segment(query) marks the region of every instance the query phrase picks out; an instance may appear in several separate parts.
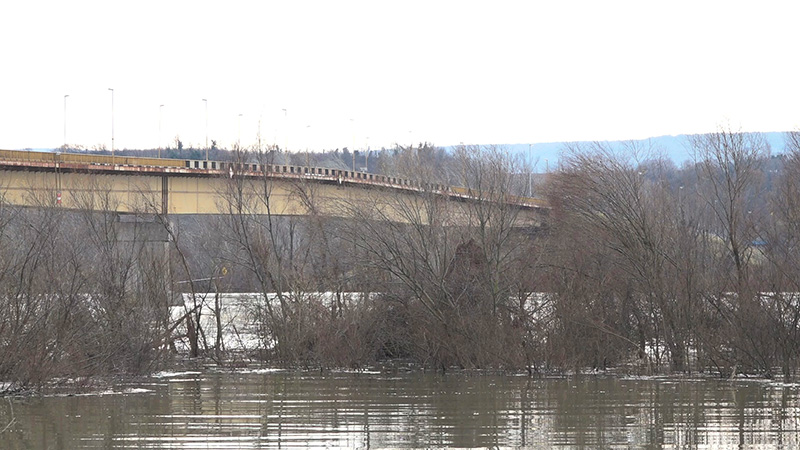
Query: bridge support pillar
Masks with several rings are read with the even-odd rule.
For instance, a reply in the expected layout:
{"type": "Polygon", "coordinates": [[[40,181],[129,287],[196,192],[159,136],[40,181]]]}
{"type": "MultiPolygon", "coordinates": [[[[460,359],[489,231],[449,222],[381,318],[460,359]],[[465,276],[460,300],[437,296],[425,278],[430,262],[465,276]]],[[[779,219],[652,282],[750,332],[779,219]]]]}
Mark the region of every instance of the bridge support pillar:
{"type": "Polygon", "coordinates": [[[169,177],[165,176],[161,176],[161,193],[162,197],[161,202],[161,213],[165,218],[169,211],[169,177]]]}
{"type": "Polygon", "coordinates": [[[118,227],[117,235],[120,242],[130,244],[133,250],[140,249],[142,258],[136,275],[141,283],[149,283],[154,280],[147,280],[142,278],[154,276],[162,282],[163,286],[159,290],[165,293],[167,303],[174,304],[176,300],[171,288],[170,253],[170,235],[164,224],[159,217],[151,215],[121,214],[117,216],[118,227]],[[141,267],[142,264],[148,264],[150,267],[141,267]]]}

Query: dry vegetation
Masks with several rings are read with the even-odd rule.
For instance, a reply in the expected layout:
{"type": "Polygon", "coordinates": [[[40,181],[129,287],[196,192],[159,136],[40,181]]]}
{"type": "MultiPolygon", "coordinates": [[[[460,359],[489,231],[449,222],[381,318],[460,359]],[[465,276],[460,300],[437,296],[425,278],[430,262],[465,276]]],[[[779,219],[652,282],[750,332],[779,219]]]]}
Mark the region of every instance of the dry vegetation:
{"type": "MultiPolygon", "coordinates": [[[[500,200],[509,193],[526,191],[526,164],[494,148],[460,147],[445,159],[430,149],[402,149],[383,163],[387,171],[425,183],[449,182],[472,189],[488,201],[455,203],[432,192],[343,205],[352,219],[344,220],[323,215],[314,184],[298,181],[293,192],[307,207],[306,217],[285,217],[272,210],[273,181],[232,175],[223,195],[227,214],[200,222],[165,217],[143,200],[142,221],[122,221],[99,186],[78,212],[49,207],[22,210],[0,201],[0,376],[8,390],[34,388],[52,380],[150,372],[174,360],[174,338],[188,343],[188,357],[208,357],[223,364],[244,359],[291,367],[363,367],[387,360],[403,360],[434,369],[481,368],[535,372],[620,367],[641,372],[712,372],[727,376],[740,372],[790,378],[798,366],[800,319],[800,184],[800,136],[787,134],[788,154],[772,158],[760,135],[722,131],[692,138],[695,163],[678,168],[643,147],[614,151],[601,144],[568,148],[560,170],[551,174],[544,192],[552,206],[545,228],[523,227],[519,209],[500,200]],[[249,320],[258,338],[257,350],[243,355],[225,348],[222,303],[212,292],[255,292],[249,320]],[[210,335],[199,315],[204,303],[216,311],[216,325],[210,335]],[[180,314],[170,313],[176,290],[190,294],[180,314]],[[327,302],[303,294],[330,291],[327,302]]],[[[266,162],[273,155],[236,150],[233,158],[266,162]]]]}

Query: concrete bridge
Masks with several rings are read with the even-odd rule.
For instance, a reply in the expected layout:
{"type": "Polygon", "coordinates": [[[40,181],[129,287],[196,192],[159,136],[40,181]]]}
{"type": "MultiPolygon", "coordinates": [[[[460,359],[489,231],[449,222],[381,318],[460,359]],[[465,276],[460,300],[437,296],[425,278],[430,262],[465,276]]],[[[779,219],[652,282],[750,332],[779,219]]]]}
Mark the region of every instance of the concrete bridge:
{"type": "Polygon", "coordinates": [[[249,199],[251,213],[282,215],[307,215],[312,213],[341,217],[349,216],[347,210],[354,205],[393,205],[399,202],[413,205],[422,195],[432,195],[448,200],[456,207],[474,202],[498,201],[519,209],[525,227],[539,225],[549,208],[539,199],[505,195],[501,198],[482,198],[481,194],[459,187],[431,184],[396,177],[343,170],[302,166],[147,158],[0,150],[0,199],[9,204],[36,207],[60,207],[74,209],[110,210],[123,213],[198,214],[223,214],[231,212],[232,191],[240,190],[242,198],[249,199]],[[262,201],[265,196],[269,197],[269,203],[262,201]]]}

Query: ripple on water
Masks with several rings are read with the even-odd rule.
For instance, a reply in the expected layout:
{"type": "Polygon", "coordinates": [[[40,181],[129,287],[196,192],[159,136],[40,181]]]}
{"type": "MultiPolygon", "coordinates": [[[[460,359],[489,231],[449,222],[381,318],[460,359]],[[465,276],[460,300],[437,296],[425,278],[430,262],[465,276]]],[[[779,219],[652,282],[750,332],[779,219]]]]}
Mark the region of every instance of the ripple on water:
{"type": "MultiPolygon", "coordinates": [[[[800,409],[797,386],[738,381],[585,377],[534,379],[515,376],[450,374],[446,376],[416,373],[396,374],[338,372],[326,374],[265,370],[233,373],[199,372],[168,372],[140,384],[130,383],[90,396],[53,397],[21,400],[13,404],[15,421],[3,437],[11,448],[249,448],[305,446],[358,447],[399,447],[584,446],[588,447],[671,446],[710,448],[732,446],[765,446],[800,447],[800,409]]],[[[10,410],[0,408],[0,423],[8,423],[10,410]]]]}

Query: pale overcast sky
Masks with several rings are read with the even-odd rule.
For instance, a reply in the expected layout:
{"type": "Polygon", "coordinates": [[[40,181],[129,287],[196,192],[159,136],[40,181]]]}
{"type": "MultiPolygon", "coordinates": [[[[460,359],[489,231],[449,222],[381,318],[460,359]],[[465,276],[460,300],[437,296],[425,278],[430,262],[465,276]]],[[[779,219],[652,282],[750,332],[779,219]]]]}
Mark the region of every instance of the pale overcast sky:
{"type": "Polygon", "coordinates": [[[288,144],[289,150],[376,146],[425,141],[441,145],[464,143],[530,143],[575,140],[633,139],[660,135],[706,132],[725,122],[749,131],[782,131],[800,126],[799,2],[749,1],[523,1],[511,2],[363,1],[276,2],[70,1],[37,2],[19,0],[0,3],[0,149],[57,147],[63,144],[66,94],[66,142],[91,147],[111,144],[112,92],[115,148],[154,148],[180,138],[185,144],[204,146],[208,106],[208,137],[226,148],[238,139],[247,145],[255,143],[260,121],[262,143],[288,144]]]}

